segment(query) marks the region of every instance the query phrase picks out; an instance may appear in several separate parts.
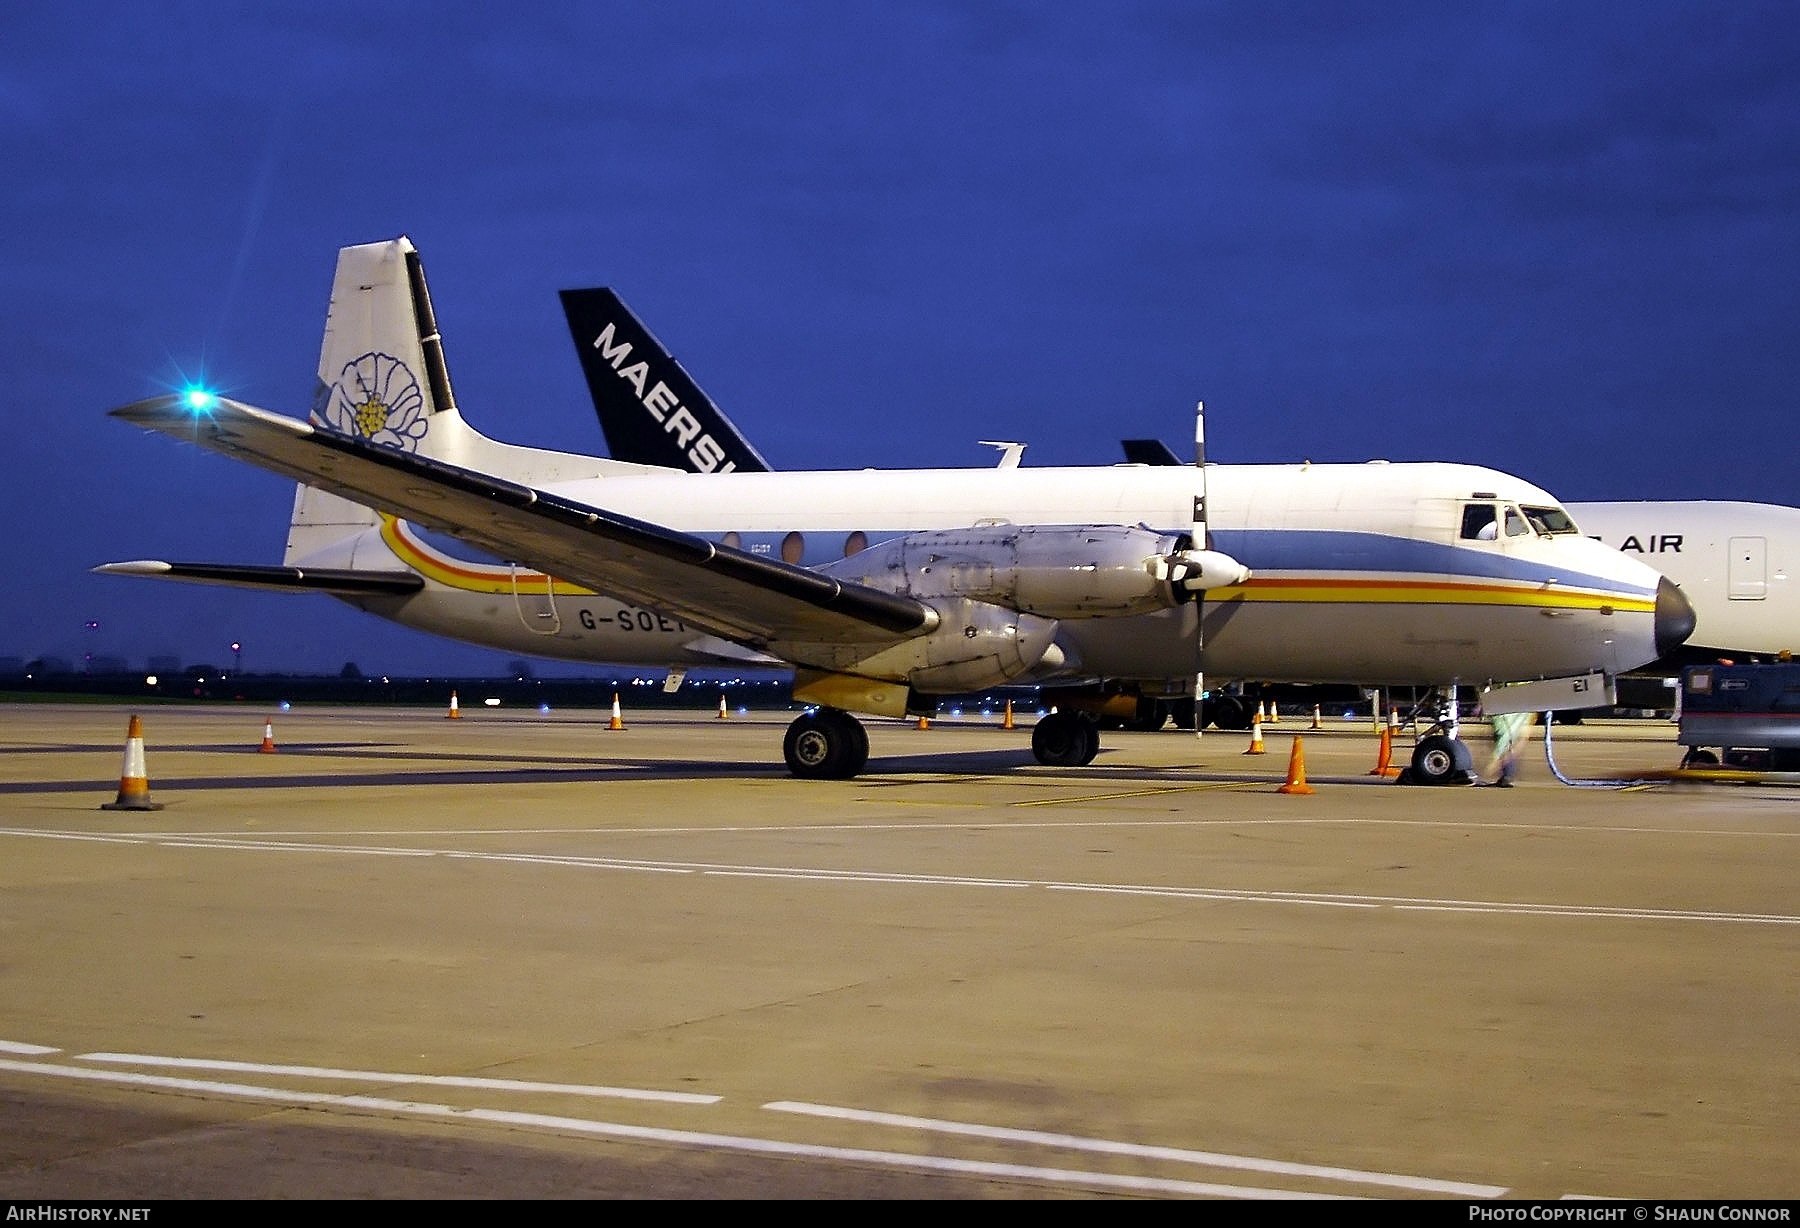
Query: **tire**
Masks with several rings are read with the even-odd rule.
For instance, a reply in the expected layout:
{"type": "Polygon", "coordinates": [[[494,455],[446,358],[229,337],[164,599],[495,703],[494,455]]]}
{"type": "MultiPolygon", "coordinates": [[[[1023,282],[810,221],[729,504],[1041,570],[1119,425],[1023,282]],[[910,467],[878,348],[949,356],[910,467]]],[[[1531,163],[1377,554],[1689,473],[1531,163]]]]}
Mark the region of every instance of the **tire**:
{"type": "Polygon", "coordinates": [[[804,713],[790,724],[783,743],[784,758],[794,776],[805,779],[848,779],[857,775],[866,765],[868,750],[867,734],[861,723],[847,713],[835,709],[821,708],[812,712],[804,713]]]}
{"type": "Polygon", "coordinates": [[[1036,723],[1032,736],[1033,754],[1042,765],[1059,767],[1082,766],[1092,761],[1099,749],[1098,727],[1082,714],[1062,712],[1049,714],[1036,723]]]}
{"type": "Polygon", "coordinates": [[[1684,757],[1681,764],[1682,768],[1697,767],[1717,767],[1720,758],[1713,751],[1704,749],[1695,749],[1689,751],[1684,757]]]}
{"type": "Polygon", "coordinates": [[[1206,722],[1221,730],[1237,732],[1248,731],[1253,723],[1253,711],[1240,697],[1229,695],[1219,695],[1206,702],[1203,707],[1203,714],[1206,722]]]}
{"type": "Polygon", "coordinates": [[[1156,732],[1161,730],[1169,720],[1169,713],[1161,701],[1149,698],[1139,698],[1136,716],[1123,722],[1123,728],[1135,732],[1156,732]]]}
{"type": "Polygon", "coordinates": [[[1410,779],[1414,783],[1430,785],[1466,784],[1472,777],[1473,765],[1472,756],[1466,744],[1460,740],[1441,735],[1433,735],[1422,739],[1415,748],[1411,763],[1410,779]]]}

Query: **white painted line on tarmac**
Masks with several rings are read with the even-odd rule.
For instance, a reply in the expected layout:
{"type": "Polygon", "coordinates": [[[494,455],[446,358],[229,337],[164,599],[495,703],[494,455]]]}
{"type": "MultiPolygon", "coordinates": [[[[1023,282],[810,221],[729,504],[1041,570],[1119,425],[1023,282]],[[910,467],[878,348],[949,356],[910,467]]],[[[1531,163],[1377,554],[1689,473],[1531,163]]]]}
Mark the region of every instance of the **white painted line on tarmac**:
{"type": "Polygon", "coordinates": [[[163,1068],[184,1069],[395,1084],[408,1084],[612,1098],[687,1104],[714,1104],[723,1100],[720,1095],[648,1090],[595,1085],[555,1083],[472,1076],[444,1076],[207,1059],[182,1058],[128,1053],[96,1052],[74,1055],[74,1060],[163,1068]]]}
{"type": "Polygon", "coordinates": [[[1475,1184],[1259,1158],[1002,1127],[802,1103],[781,1101],[763,1105],[768,1110],[896,1127],[1151,1159],[1379,1186],[1465,1198],[1493,1198],[1506,1194],[1507,1187],[1475,1184]]]}
{"type": "Polygon", "coordinates": [[[959,1159],[951,1157],[794,1143],[778,1140],[656,1128],[578,1118],[371,1097],[307,1092],[260,1086],[0,1059],[0,1070],[49,1077],[319,1108],[495,1124],[520,1128],[757,1154],[806,1158],[980,1177],[1031,1181],[1145,1193],[1248,1199],[1338,1199],[1337,1195],[959,1159]]]}
{"type": "MultiPolygon", "coordinates": [[[[1117,896],[1146,896],[1210,901],[1393,910],[1719,924],[1800,925],[1800,916],[1703,910],[1657,909],[1566,903],[1460,900],[1157,885],[990,878],[771,865],[725,864],[666,860],[528,854],[449,849],[433,850],[243,838],[203,841],[147,836],[122,842],[183,849],[210,849],[244,852],[313,853],[448,859],[633,872],[690,874],[715,877],[748,877],[828,882],[966,888],[1037,889],[1117,896]]],[[[45,833],[0,830],[0,834],[40,835],[45,833]]]]}
{"type": "Polygon", "coordinates": [[[46,1055],[61,1052],[57,1048],[10,1041],[0,1040],[0,1052],[13,1053],[23,1055],[46,1055]]]}

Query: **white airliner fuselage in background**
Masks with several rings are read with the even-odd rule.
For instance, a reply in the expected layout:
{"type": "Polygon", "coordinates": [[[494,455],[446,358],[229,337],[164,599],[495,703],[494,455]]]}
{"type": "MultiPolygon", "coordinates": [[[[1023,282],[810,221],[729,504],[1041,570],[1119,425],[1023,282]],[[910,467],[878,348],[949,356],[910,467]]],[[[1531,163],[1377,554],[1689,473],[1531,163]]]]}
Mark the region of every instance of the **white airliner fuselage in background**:
{"type": "MultiPolygon", "coordinates": [[[[258,587],[321,590],[408,625],[512,651],[598,662],[793,666],[796,698],[819,706],[793,722],[783,747],[791,770],[805,776],[854,776],[868,758],[867,736],[850,711],[895,716],[931,710],[936,697],[1010,683],[1107,682],[1191,696],[1199,670],[1210,678],[1453,687],[1613,676],[1661,656],[1687,636],[1692,615],[1679,591],[1647,566],[1576,532],[1551,495],[1509,474],[1455,464],[1026,468],[904,471],[691,473],[503,444],[475,432],[455,406],[418,255],[405,239],[341,251],[310,424],[221,398],[163,396],[115,410],[118,417],[300,480],[282,566],[135,562],[103,570],[258,587]],[[421,525],[462,543],[449,550],[421,525]]],[[[677,395],[614,335],[607,362],[672,436],[701,429],[677,395]]],[[[1033,750],[1045,764],[1085,764],[1099,748],[1091,720],[1058,712],[1033,728],[1033,750]]],[[[1467,778],[1468,755],[1451,725],[1414,753],[1415,777],[1434,783],[1467,778]]]]}
{"type": "Polygon", "coordinates": [[[1800,652],[1800,581],[1790,580],[1800,566],[1800,508],[1758,503],[1726,501],[1573,502],[1565,506],[1582,532],[1649,564],[1680,586],[1696,612],[1696,629],[1676,656],[1678,660],[1713,660],[1723,656],[1740,659],[1800,652]]]}

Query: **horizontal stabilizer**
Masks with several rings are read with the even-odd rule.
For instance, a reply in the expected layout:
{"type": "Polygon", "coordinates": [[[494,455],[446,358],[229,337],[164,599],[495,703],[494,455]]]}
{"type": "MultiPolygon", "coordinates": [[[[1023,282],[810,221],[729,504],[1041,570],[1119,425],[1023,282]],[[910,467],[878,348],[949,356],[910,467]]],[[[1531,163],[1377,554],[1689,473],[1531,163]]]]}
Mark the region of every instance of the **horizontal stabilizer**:
{"type": "Polygon", "coordinates": [[[410,571],[371,571],[262,565],[241,565],[202,563],[180,563],[151,560],[140,560],[100,565],[92,569],[95,573],[137,576],[270,591],[318,592],[339,596],[399,596],[413,594],[425,587],[422,577],[410,571]]]}

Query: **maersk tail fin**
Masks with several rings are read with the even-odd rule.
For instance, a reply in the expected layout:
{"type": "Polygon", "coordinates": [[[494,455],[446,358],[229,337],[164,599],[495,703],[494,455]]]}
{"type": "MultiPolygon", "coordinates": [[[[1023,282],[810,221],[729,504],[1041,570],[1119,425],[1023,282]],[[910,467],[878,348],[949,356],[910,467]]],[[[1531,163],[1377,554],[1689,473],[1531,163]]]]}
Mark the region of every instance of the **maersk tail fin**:
{"type": "Polygon", "coordinates": [[[610,455],[618,460],[705,473],[766,472],[771,467],[610,288],[562,290],[560,296],[610,455]]]}

